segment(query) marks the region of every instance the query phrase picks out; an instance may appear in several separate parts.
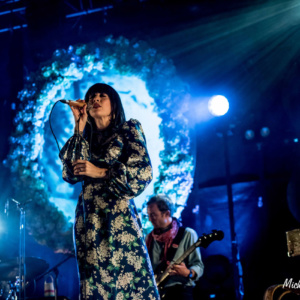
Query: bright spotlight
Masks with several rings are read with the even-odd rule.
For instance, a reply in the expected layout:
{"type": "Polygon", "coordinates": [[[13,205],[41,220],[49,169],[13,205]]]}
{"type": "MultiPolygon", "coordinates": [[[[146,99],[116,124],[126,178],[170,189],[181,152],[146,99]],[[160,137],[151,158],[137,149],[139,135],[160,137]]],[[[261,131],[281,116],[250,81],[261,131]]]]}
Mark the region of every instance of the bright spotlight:
{"type": "Polygon", "coordinates": [[[229,109],[229,103],[226,97],[225,97],[221,95],[216,95],[211,98],[208,103],[208,109],[212,115],[217,116],[221,116],[226,114],[229,109]]]}

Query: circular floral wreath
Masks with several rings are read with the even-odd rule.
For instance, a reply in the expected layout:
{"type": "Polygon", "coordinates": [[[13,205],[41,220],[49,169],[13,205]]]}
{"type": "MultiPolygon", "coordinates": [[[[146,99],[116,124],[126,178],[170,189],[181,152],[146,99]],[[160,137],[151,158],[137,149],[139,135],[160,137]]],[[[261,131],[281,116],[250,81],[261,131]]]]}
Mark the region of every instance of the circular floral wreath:
{"type": "MultiPolygon", "coordinates": [[[[188,121],[184,114],[188,108],[189,93],[187,91],[187,86],[177,77],[173,62],[159,54],[144,41],[129,40],[123,37],[115,38],[110,36],[95,42],[83,45],[71,46],[67,49],[56,50],[51,61],[44,63],[41,69],[27,78],[25,87],[18,95],[20,102],[14,122],[16,129],[10,140],[11,147],[8,157],[3,163],[10,168],[13,189],[21,201],[33,200],[27,216],[27,228],[39,243],[46,245],[58,251],[67,251],[73,248],[72,235],[72,225],[67,220],[63,213],[57,209],[55,205],[49,202],[49,192],[47,184],[43,176],[43,168],[39,163],[39,156],[43,148],[44,138],[44,124],[49,118],[54,96],[59,89],[69,87],[88,73],[96,76],[100,72],[115,70],[121,75],[135,75],[145,81],[149,94],[155,101],[157,113],[162,120],[160,130],[165,149],[160,153],[162,164],[159,170],[159,177],[154,186],[154,192],[169,194],[174,201],[178,217],[181,213],[192,187],[193,182],[194,160],[191,152],[188,121]]],[[[148,226],[146,219],[142,218],[144,229],[148,226]]]]}

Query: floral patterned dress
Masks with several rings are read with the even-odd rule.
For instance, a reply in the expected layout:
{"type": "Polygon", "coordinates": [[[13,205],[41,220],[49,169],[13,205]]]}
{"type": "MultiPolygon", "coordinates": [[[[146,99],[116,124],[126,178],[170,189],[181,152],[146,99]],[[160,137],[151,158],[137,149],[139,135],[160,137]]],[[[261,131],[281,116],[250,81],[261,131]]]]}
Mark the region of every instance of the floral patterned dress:
{"type": "Polygon", "coordinates": [[[83,190],[80,195],[76,210],[76,215],[74,227],[75,244],[80,280],[80,293],[81,299],[151,300],[160,299],[157,289],[150,260],[142,233],[140,220],[134,203],[133,198],[143,192],[152,179],[152,171],[150,159],[147,151],[145,137],[140,123],[136,120],[131,119],[123,124],[121,128],[107,138],[97,143],[92,142],[91,150],[88,142],[79,135],[75,135],[69,139],[60,152],[60,157],[63,163],[63,179],[73,184],[79,181],[83,181],[83,190]],[[77,159],[88,160],[96,166],[108,169],[108,176],[104,179],[95,179],[88,177],[73,175],[71,162],[77,159]]]}

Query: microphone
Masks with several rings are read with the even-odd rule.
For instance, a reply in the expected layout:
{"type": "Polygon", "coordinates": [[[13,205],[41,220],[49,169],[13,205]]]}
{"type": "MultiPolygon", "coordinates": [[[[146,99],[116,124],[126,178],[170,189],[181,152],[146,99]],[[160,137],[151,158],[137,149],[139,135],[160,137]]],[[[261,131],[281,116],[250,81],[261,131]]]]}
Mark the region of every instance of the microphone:
{"type": "Polygon", "coordinates": [[[12,198],[10,200],[16,203],[16,204],[18,208],[23,207],[29,203],[33,201],[34,200],[30,199],[26,201],[21,203],[16,200],[12,198]]]}
{"type": "Polygon", "coordinates": [[[62,99],[63,100],[58,100],[61,102],[65,104],[68,104],[70,106],[81,108],[85,105],[87,104],[84,102],[79,102],[70,100],[66,100],[62,99]]]}

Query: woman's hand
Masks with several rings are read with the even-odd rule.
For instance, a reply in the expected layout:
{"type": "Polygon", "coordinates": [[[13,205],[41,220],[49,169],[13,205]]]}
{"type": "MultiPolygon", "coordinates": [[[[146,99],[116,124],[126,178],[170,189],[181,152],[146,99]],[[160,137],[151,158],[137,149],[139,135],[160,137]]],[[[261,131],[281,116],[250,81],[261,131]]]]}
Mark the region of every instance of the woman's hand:
{"type": "MultiPolygon", "coordinates": [[[[78,132],[83,132],[86,125],[87,120],[88,116],[87,111],[87,105],[82,106],[84,107],[78,107],[70,106],[71,109],[74,117],[75,123],[75,130],[80,131],[78,132]],[[79,119],[79,123],[78,121],[79,119]]],[[[79,99],[75,101],[77,102],[81,102],[85,103],[85,101],[80,99],[79,99]]]]}
{"type": "Polygon", "coordinates": [[[102,178],[106,177],[107,173],[107,169],[97,167],[88,161],[82,160],[77,160],[73,162],[72,165],[74,169],[74,175],[84,175],[93,178],[102,178]]]}

